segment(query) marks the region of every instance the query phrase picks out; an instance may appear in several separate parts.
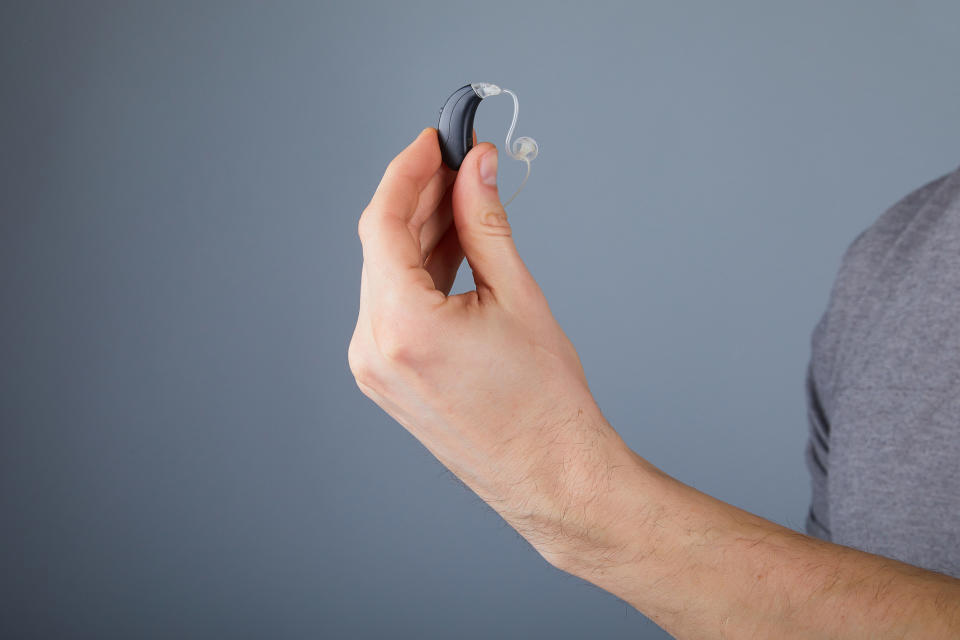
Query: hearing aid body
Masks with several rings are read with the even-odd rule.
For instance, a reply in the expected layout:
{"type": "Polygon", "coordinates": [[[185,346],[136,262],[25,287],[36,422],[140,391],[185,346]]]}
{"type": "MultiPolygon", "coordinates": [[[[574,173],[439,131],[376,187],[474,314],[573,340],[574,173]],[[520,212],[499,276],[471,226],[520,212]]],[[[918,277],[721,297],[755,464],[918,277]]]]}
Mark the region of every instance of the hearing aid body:
{"type": "Polygon", "coordinates": [[[483,98],[475,91],[471,85],[465,85],[453,93],[447,100],[440,112],[438,128],[438,135],[440,142],[443,162],[452,169],[458,170],[467,153],[473,147],[473,139],[472,135],[475,112],[483,98]]]}
{"type": "Polygon", "coordinates": [[[507,89],[502,89],[495,84],[481,82],[468,84],[458,89],[449,97],[440,111],[438,127],[438,134],[443,162],[452,169],[458,170],[468,152],[473,146],[473,124],[476,111],[481,101],[487,97],[506,93],[512,96],[514,103],[513,119],[507,134],[505,148],[506,153],[515,159],[524,161],[527,165],[527,172],[519,188],[504,205],[508,204],[523,188],[530,173],[530,161],[538,155],[538,146],[536,141],[528,137],[520,137],[511,144],[510,139],[516,124],[518,113],[518,101],[515,93],[507,89]]]}

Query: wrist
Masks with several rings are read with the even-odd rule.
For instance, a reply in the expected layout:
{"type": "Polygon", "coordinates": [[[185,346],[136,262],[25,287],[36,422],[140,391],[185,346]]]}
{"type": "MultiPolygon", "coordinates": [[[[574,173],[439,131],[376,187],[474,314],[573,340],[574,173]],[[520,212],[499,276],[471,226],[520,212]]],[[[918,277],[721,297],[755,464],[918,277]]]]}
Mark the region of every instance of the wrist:
{"type": "Polygon", "coordinates": [[[533,483],[537,490],[524,492],[525,498],[512,511],[500,513],[551,565],[575,575],[594,572],[620,564],[630,564],[646,552],[660,503],[652,499],[666,476],[630,449],[598,410],[579,414],[575,425],[567,424],[543,451],[537,466],[539,471],[533,483]]]}
{"type": "Polygon", "coordinates": [[[606,573],[615,573],[619,567],[633,566],[650,556],[658,546],[656,542],[657,524],[663,511],[662,504],[656,497],[665,476],[633,451],[617,437],[618,444],[610,448],[604,460],[604,468],[598,469],[593,491],[588,495],[572,495],[562,523],[562,535],[556,536],[540,553],[556,568],[596,583],[598,577],[606,573]]]}

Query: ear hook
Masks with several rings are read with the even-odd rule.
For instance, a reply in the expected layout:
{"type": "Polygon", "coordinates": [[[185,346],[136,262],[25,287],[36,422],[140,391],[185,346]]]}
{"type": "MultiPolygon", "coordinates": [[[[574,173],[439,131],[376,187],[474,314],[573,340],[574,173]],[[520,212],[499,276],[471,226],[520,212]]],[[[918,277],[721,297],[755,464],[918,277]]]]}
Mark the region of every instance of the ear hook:
{"type": "Polygon", "coordinates": [[[452,94],[441,109],[438,127],[439,138],[444,162],[452,169],[458,169],[468,151],[473,145],[472,135],[474,114],[480,102],[487,97],[507,93],[513,98],[514,106],[513,118],[506,137],[505,152],[513,158],[524,161],[527,166],[526,175],[517,190],[503,205],[509,204],[523,188],[529,177],[531,169],[530,161],[538,155],[538,144],[530,137],[519,137],[511,145],[511,138],[517,122],[519,106],[517,97],[515,93],[491,83],[480,82],[466,85],[452,94]]]}

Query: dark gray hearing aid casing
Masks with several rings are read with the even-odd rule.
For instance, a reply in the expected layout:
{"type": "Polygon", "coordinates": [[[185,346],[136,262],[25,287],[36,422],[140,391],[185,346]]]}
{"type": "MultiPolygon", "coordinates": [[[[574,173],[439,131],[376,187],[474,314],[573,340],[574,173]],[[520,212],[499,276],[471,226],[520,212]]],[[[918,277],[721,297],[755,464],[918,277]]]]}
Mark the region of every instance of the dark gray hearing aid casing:
{"type": "Polygon", "coordinates": [[[457,90],[449,97],[440,111],[438,134],[443,160],[446,165],[455,170],[459,169],[463,160],[473,145],[473,123],[476,110],[482,99],[469,83],[457,90]]]}

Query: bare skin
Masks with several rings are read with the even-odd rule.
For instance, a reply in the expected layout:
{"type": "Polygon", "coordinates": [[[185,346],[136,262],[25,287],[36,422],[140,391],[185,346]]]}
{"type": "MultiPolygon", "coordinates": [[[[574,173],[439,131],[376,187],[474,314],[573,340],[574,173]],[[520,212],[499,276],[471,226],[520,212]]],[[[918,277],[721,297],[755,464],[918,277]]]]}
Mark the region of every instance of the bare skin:
{"type": "Polygon", "coordinates": [[[364,254],[358,322],[347,355],[359,388],[401,424],[446,466],[518,531],[553,566],[583,578],[625,600],[679,638],[960,638],[960,580],[877,556],[810,538],[710,497],[664,474],[629,448],[603,416],[590,391],[576,351],[551,314],[547,301],[517,252],[497,190],[495,145],[484,142],[472,148],[457,174],[442,165],[436,130],[428,127],[392,161],[358,224],[364,254]],[[472,268],[476,289],[467,293],[448,295],[464,255],[472,268]]]}

